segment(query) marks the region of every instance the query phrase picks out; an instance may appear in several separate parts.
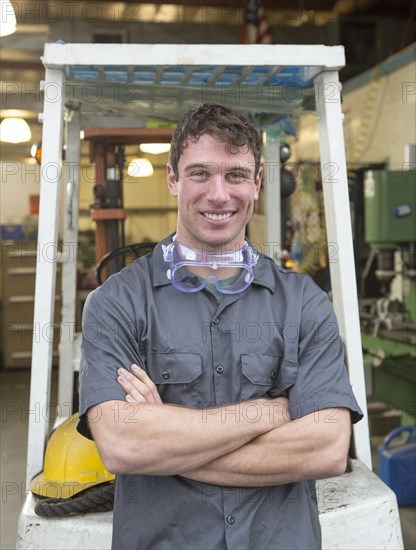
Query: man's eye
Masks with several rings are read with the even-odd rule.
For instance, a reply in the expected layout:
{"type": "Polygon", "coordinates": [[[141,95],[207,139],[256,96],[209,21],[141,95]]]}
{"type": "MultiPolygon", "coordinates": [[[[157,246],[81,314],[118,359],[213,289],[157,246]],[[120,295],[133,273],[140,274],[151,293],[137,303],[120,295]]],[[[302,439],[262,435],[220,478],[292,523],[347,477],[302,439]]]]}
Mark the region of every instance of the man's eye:
{"type": "Polygon", "coordinates": [[[207,172],[201,171],[194,171],[196,172],[192,172],[191,177],[192,177],[196,179],[203,179],[203,180],[207,179],[208,175],[207,172]]]}
{"type": "Polygon", "coordinates": [[[229,180],[235,182],[240,182],[245,180],[246,178],[244,174],[238,173],[229,173],[228,176],[229,180]]]}

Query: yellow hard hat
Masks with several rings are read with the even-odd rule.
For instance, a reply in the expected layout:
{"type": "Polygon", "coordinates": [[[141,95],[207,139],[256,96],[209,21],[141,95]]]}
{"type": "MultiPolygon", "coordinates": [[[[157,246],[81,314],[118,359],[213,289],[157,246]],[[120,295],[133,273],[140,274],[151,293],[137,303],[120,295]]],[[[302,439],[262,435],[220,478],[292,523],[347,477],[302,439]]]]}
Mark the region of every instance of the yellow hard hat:
{"type": "Polygon", "coordinates": [[[115,475],[108,472],[105,468],[99,456],[95,443],[78,433],[76,429],[79,414],[77,412],[56,428],[52,433],[47,445],[44,462],[44,470],[33,478],[29,486],[30,490],[36,495],[57,499],[70,498],[83,491],[97,485],[114,481],[115,475]]]}

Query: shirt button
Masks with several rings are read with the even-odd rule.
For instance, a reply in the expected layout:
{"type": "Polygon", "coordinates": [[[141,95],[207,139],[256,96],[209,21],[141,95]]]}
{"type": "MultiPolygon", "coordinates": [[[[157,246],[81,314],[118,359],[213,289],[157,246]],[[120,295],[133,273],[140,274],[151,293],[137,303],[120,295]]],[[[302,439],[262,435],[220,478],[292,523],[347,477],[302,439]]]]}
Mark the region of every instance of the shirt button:
{"type": "Polygon", "coordinates": [[[169,372],[168,371],[164,371],[162,372],[162,376],[164,379],[168,379],[170,376],[169,372]]]}
{"type": "Polygon", "coordinates": [[[273,370],[270,374],[270,379],[274,380],[276,377],[276,372],[274,371],[273,370]]]}
{"type": "Polygon", "coordinates": [[[214,324],[218,324],[220,320],[219,319],[217,316],[216,318],[214,318],[213,322],[214,324]]]}
{"type": "Polygon", "coordinates": [[[224,367],[222,365],[218,365],[216,368],[217,373],[222,374],[224,371],[224,367]]]}
{"type": "Polygon", "coordinates": [[[235,520],[233,516],[232,517],[231,515],[227,517],[227,520],[228,524],[232,525],[233,523],[234,525],[235,520]]]}

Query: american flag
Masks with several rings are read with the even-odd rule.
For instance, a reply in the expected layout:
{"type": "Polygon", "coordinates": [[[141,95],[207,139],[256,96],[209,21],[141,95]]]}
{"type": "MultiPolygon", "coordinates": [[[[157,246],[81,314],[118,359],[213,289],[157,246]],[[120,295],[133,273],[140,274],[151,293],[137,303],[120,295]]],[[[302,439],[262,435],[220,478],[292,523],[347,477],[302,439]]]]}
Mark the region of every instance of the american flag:
{"type": "Polygon", "coordinates": [[[240,42],[244,44],[268,44],[272,43],[272,36],[264,13],[264,9],[260,0],[244,0],[244,21],[241,32],[240,42]]]}

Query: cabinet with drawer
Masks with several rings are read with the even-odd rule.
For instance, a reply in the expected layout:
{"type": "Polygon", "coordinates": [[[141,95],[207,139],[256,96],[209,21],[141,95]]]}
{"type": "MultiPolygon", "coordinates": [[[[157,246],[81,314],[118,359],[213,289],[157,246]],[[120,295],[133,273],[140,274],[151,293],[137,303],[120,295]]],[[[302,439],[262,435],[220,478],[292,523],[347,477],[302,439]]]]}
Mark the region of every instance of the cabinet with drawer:
{"type": "Polygon", "coordinates": [[[58,365],[58,355],[61,294],[61,265],[57,264],[57,273],[55,297],[55,306],[54,325],[50,327],[36,327],[33,322],[37,249],[37,243],[33,241],[1,241],[1,351],[2,367],[6,369],[27,368],[31,366],[32,348],[33,337],[53,340],[53,364],[58,365]]]}

